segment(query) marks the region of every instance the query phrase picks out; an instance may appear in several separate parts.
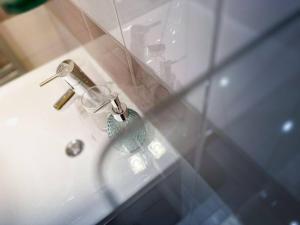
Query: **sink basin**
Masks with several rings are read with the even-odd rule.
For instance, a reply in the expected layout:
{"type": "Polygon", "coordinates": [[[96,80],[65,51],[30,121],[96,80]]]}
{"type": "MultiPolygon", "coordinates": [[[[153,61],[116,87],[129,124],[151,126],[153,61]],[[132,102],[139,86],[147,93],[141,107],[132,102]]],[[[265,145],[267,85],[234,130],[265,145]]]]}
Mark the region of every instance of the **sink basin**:
{"type": "Polygon", "coordinates": [[[91,133],[85,119],[85,112],[81,110],[79,102],[75,99],[60,111],[55,110],[52,105],[68,88],[62,80],[58,80],[42,88],[39,87],[39,82],[56,71],[56,67],[63,59],[71,58],[78,62],[88,74],[104,74],[104,71],[97,71],[96,67],[92,66],[91,59],[84,49],[78,49],[68,54],[55,60],[29,73],[1,88],[0,95],[2,105],[0,115],[0,131],[1,135],[0,150],[0,178],[1,187],[0,200],[8,203],[2,216],[8,217],[1,221],[9,220],[3,224],[45,224],[45,220],[52,224],[71,224],[69,218],[74,218],[70,213],[70,208],[76,208],[76,203],[81,204],[80,198],[88,198],[81,193],[92,193],[97,190],[92,165],[96,158],[97,149],[102,149],[108,140],[105,133],[98,132],[97,137],[91,133]],[[69,158],[65,153],[65,148],[69,142],[75,139],[83,140],[85,148],[81,155],[76,158],[69,158]],[[67,211],[70,217],[62,219],[67,211]]]}
{"type": "MultiPolygon", "coordinates": [[[[149,170],[145,180],[145,173],[141,174],[136,169],[132,170],[130,162],[139,155],[125,156],[116,151],[108,157],[109,165],[104,172],[108,183],[100,183],[97,168],[100,154],[109,140],[105,132],[95,129],[94,125],[76,97],[60,111],[56,111],[52,105],[67,89],[66,85],[61,79],[49,84],[43,88],[39,87],[39,82],[48,77],[55,71],[58,64],[65,59],[73,59],[86,73],[94,82],[109,81],[110,77],[105,72],[83,48],[79,48],[56,59],[8,84],[0,89],[1,108],[0,115],[0,133],[1,137],[0,148],[0,202],[5,204],[0,204],[0,220],[2,224],[46,225],[71,224],[94,224],[109,214],[114,208],[107,199],[105,191],[110,186],[117,194],[116,198],[120,204],[130,197],[145,185],[161,171],[149,170]],[[67,157],[65,150],[67,144],[74,139],[80,139],[84,144],[84,150],[76,157],[67,157]],[[120,178],[122,172],[131,177],[130,182],[120,178]]],[[[172,151],[163,154],[170,154],[161,163],[161,169],[167,168],[178,156],[172,151]]],[[[125,95],[119,89],[120,97],[130,108],[136,108],[125,95]]]]}

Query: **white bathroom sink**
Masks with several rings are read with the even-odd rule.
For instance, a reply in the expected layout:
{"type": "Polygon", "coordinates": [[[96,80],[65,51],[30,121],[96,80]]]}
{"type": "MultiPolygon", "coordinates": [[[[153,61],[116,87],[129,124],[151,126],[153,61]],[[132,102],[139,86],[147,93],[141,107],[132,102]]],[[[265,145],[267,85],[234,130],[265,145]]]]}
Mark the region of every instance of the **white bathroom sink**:
{"type": "MultiPolygon", "coordinates": [[[[76,97],[60,111],[54,109],[53,104],[68,88],[62,80],[56,80],[44,87],[39,87],[39,82],[55,72],[58,64],[65,59],[69,58],[75,61],[91,79],[98,83],[111,78],[101,69],[93,59],[82,47],[54,60],[39,68],[4,86],[0,90],[0,100],[1,104],[0,119],[0,216],[1,224],[47,225],[70,224],[94,224],[109,214],[115,208],[107,200],[104,189],[111,188],[116,192],[116,198],[120,204],[144,186],[159,173],[175,161],[178,156],[172,151],[161,152],[169,157],[156,157],[160,169],[146,169],[142,167],[132,170],[131,159],[139,155],[126,156],[115,150],[108,158],[109,164],[104,171],[100,171],[108,180],[104,183],[99,182],[98,160],[101,153],[108,141],[108,137],[104,131],[95,129],[94,125],[76,97]],[[74,158],[68,157],[64,151],[69,142],[78,138],[84,142],[84,150],[80,155],[74,158]],[[134,177],[131,179],[120,179],[124,175],[134,177]]],[[[120,98],[131,107],[136,108],[122,92],[120,98]]]]}

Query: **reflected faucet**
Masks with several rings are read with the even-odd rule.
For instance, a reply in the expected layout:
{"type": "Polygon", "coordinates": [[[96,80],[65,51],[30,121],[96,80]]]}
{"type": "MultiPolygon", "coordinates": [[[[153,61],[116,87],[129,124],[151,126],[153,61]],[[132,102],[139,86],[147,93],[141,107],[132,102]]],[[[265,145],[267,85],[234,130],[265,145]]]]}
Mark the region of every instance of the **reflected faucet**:
{"type": "Polygon", "coordinates": [[[131,29],[130,30],[131,40],[131,44],[130,48],[135,55],[141,59],[144,59],[145,55],[146,41],[146,36],[149,31],[153,28],[161,24],[161,22],[159,21],[146,25],[138,24],[132,25],[131,29]]]}
{"type": "Polygon", "coordinates": [[[50,77],[44,81],[40,83],[41,87],[45,85],[55,79],[59,77],[63,78],[65,81],[70,87],[59,99],[54,105],[55,109],[59,110],[73,97],[75,93],[81,95],[89,88],[95,86],[95,84],[79,67],[75,62],[69,59],[65,60],[61,63],[59,65],[57,69],[56,74],[50,77]]]}

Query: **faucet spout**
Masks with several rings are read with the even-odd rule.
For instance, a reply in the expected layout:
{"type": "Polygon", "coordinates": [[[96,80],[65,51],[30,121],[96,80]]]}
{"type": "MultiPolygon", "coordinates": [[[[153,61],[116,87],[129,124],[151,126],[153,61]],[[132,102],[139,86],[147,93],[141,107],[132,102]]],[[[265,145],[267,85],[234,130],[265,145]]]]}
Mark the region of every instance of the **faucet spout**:
{"type": "Polygon", "coordinates": [[[41,87],[47,84],[53,80],[59,77],[60,77],[64,78],[65,82],[71,87],[65,93],[54,105],[54,109],[60,110],[74,95],[76,93],[79,95],[81,95],[88,89],[94,86],[95,86],[95,84],[80,68],[73,60],[67,59],[69,60],[65,60],[61,63],[59,65],[57,69],[56,74],[50,77],[44,81],[40,83],[41,87]]]}

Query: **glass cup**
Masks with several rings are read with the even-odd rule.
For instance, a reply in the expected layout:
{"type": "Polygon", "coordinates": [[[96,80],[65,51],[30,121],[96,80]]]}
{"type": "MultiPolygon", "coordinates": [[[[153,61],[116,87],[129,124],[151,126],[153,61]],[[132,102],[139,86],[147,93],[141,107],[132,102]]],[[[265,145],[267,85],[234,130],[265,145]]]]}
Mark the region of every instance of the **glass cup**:
{"type": "Polygon", "coordinates": [[[96,128],[101,130],[104,131],[106,130],[106,126],[107,118],[110,112],[110,100],[111,92],[110,88],[106,85],[98,85],[90,88],[82,95],[81,100],[81,104],[83,107],[88,113],[93,122],[93,125],[97,127],[96,128]]]}

